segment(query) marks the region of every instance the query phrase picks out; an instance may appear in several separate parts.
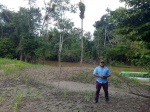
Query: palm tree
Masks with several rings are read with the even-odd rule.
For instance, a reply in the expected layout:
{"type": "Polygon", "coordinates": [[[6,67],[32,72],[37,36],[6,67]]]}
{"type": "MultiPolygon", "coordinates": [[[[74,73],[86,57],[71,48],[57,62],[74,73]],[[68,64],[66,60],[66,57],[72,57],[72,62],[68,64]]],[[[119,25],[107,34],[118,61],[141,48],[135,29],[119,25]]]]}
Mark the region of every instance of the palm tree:
{"type": "Polygon", "coordinates": [[[84,17],[85,7],[84,2],[83,4],[82,0],[80,0],[79,4],[80,16],[79,14],[81,21],[81,27],[82,31],[81,36],[81,52],[80,65],[82,68],[83,58],[83,21],[84,17]]]}

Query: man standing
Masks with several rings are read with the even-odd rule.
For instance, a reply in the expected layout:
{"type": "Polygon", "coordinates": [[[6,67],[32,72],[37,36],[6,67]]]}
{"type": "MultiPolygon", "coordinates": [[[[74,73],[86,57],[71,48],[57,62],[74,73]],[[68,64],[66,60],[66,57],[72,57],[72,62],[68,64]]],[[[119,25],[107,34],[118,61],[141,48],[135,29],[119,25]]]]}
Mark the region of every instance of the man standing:
{"type": "Polygon", "coordinates": [[[96,86],[95,99],[95,103],[98,103],[99,95],[101,87],[103,87],[103,88],[105,95],[105,101],[108,102],[109,101],[108,88],[108,82],[107,78],[110,77],[111,74],[109,70],[105,65],[104,67],[104,60],[101,60],[99,64],[99,66],[98,66],[94,69],[93,74],[96,78],[96,86]]]}

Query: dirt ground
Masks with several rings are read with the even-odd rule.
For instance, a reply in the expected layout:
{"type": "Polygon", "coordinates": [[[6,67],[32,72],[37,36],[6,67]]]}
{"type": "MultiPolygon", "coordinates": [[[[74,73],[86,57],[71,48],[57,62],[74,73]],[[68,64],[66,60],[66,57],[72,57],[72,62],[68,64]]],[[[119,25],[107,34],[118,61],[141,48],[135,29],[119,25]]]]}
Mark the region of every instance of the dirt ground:
{"type": "MultiPolygon", "coordinates": [[[[105,103],[104,97],[104,93],[101,89],[99,101],[96,105],[93,102],[95,89],[94,76],[92,82],[83,82],[79,80],[74,80],[72,77],[80,73],[81,69],[77,67],[65,67],[61,68],[61,73],[58,68],[54,67],[40,67],[42,68],[36,67],[38,68],[33,68],[23,69],[18,77],[14,78],[10,78],[2,77],[3,74],[1,72],[0,85],[0,112],[150,112],[150,93],[149,89],[139,86],[135,86],[123,80],[115,75],[112,75],[112,79],[109,82],[109,91],[110,101],[105,103]]],[[[92,68],[81,68],[86,77],[91,77],[92,73],[92,68]]]]}

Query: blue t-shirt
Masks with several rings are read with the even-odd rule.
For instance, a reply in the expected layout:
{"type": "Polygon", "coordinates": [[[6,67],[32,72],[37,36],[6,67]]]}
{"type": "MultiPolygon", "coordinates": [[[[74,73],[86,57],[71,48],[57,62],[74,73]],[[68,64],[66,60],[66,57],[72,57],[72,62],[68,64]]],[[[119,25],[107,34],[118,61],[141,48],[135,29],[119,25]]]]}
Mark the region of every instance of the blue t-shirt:
{"type": "MultiPolygon", "coordinates": [[[[103,68],[99,66],[98,66],[94,69],[93,74],[93,75],[96,74],[104,76],[111,75],[111,74],[108,68],[105,66],[103,68]]],[[[96,81],[98,81],[100,83],[107,83],[107,77],[106,79],[98,77],[96,77],[96,81]]]]}

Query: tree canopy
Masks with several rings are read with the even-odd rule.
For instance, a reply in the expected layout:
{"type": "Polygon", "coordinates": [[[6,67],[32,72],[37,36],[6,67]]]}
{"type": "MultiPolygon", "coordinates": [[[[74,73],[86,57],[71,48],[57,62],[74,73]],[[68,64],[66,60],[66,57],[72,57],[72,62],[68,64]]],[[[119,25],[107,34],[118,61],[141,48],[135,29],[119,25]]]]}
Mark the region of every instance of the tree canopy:
{"type": "MultiPolygon", "coordinates": [[[[8,9],[4,6],[0,4],[0,57],[16,58],[24,61],[33,62],[41,61],[46,60],[59,60],[58,57],[59,51],[61,54],[61,61],[71,61],[78,62],[80,61],[81,45],[81,41],[83,42],[83,62],[93,63],[97,61],[102,58],[106,60],[106,62],[112,65],[116,63],[124,63],[124,64],[145,66],[146,68],[150,70],[150,7],[150,3],[146,0],[119,0],[126,3],[126,7],[121,7],[113,11],[107,8],[106,11],[107,11],[99,20],[94,23],[95,29],[92,40],[92,35],[88,32],[83,31],[83,26],[80,28],[76,28],[70,18],[64,15],[68,12],[76,12],[76,6],[70,3],[70,0],[52,0],[48,3],[45,3],[45,7],[44,10],[46,15],[42,16],[41,9],[37,8],[32,4],[36,4],[36,0],[31,1],[29,0],[29,8],[25,8],[21,7],[19,11],[15,12],[8,9]],[[83,40],[81,40],[81,34],[83,35],[83,40]]],[[[84,18],[85,6],[82,2],[79,2],[80,18],[83,21],[84,18]]]]}

